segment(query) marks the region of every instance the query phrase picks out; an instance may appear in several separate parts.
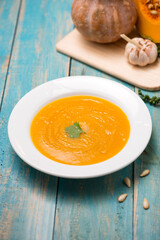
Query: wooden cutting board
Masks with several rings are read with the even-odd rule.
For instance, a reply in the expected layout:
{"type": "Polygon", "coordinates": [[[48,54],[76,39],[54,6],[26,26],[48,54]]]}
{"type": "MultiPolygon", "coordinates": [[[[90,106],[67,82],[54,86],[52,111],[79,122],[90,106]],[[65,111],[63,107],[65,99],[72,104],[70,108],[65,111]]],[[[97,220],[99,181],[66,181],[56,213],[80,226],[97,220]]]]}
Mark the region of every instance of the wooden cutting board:
{"type": "MultiPolygon", "coordinates": [[[[100,44],[91,42],[84,39],[78,31],[75,29],[67,35],[61,40],[56,44],[57,51],[61,52],[71,57],[87,64],[104,72],[108,73],[129,83],[140,88],[152,91],[160,90],[160,57],[155,64],[149,65],[145,67],[140,67],[129,64],[124,56],[124,51],[126,42],[122,39],[115,43],[109,44],[100,44]]],[[[131,37],[133,37],[137,34],[134,32],[131,37]]]]}

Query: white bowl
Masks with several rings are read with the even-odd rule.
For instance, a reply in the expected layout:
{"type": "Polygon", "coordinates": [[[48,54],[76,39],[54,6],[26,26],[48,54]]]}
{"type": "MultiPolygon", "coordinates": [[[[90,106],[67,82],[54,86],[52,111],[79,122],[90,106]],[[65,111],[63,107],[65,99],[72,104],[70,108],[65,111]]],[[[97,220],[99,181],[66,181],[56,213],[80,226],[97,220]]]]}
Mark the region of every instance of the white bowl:
{"type": "Polygon", "coordinates": [[[152,126],[151,118],[148,110],[146,106],[140,98],[132,91],[126,87],[110,80],[97,77],[85,76],[75,76],[71,77],[67,77],[50,81],[39,86],[29,92],[17,103],[10,116],[8,126],[8,133],[11,144],[18,156],[31,166],[41,171],[51,175],[69,178],[90,178],[105,175],[116,171],[128,165],[138,158],[138,157],[143,151],[147,145],[151,136],[152,126]],[[112,102],[121,108],[126,114],[130,122],[131,128],[130,136],[128,141],[124,148],[115,156],[103,162],[95,164],[82,166],[75,166],[59,163],[51,160],[43,155],[36,149],[31,140],[30,133],[30,126],[33,118],[40,109],[47,104],[57,99],[74,95],[84,95],[97,96],[103,98],[112,102]]]}

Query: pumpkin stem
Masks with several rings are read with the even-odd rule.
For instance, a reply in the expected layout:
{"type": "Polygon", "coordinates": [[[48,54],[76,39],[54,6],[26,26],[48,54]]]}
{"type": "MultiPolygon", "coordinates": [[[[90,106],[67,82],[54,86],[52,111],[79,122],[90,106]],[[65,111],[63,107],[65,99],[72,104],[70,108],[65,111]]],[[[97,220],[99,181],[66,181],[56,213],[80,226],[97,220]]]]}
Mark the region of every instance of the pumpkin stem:
{"type": "Polygon", "coordinates": [[[132,43],[133,44],[137,47],[141,49],[143,47],[136,42],[128,37],[124,34],[119,35],[122,37],[120,38],[122,38],[128,42],[132,43]]]}

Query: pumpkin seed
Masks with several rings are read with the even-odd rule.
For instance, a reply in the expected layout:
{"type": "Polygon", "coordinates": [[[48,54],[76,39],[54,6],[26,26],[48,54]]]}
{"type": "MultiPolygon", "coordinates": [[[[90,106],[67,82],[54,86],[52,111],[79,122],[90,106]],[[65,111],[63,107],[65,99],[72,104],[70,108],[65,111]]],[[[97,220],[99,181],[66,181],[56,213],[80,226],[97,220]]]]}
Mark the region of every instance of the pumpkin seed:
{"type": "Polygon", "coordinates": [[[149,169],[145,169],[145,171],[144,169],[140,175],[140,177],[144,177],[148,175],[150,172],[150,170],[149,169]]]}
{"type": "Polygon", "coordinates": [[[154,6],[155,10],[159,8],[160,7],[158,3],[155,3],[154,6]]]}
{"type": "Polygon", "coordinates": [[[158,3],[155,3],[154,5],[154,9],[157,10],[158,6],[157,7],[158,3]]]}
{"type": "Polygon", "coordinates": [[[153,15],[158,15],[158,11],[154,10],[150,10],[150,13],[153,15]]]}
{"type": "Polygon", "coordinates": [[[130,188],[131,186],[131,181],[127,176],[125,179],[124,177],[124,182],[127,187],[130,188]]]}
{"type": "Polygon", "coordinates": [[[123,202],[127,197],[127,194],[123,194],[119,196],[118,199],[119,202],[123,202]]]}
{"type": "Polygon", "coordinates": [[[150,205],[147,199],[145,198],[144,197],[143,203],[143,207],[145,210],[149,209],[150,205]]]}
{"type": "Polygon", "coordinates": [[[146,3],[147,4],[151,2],[151,0],[146,0],[145,4],[146,3]]]}
{"type": "Polygon", "coordinates": [[[153,9],[153,4],[148,4],[148,9],[153,9]]]}

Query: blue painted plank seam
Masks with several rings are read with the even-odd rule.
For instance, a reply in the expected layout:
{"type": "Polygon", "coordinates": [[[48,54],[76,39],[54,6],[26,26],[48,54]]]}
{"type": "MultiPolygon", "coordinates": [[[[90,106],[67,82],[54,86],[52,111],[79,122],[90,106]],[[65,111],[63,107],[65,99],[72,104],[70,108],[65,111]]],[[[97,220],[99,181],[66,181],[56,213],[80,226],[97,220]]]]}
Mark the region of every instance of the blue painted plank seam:
{"type": "Polygon", "coordinates": [[[58,199],[59,185],[59,177],[57,177],[57,183],[56,196],[55,207],[54,214],[55,212],[54,217],[53,226],[52,239],[53,240],[54,240],[54,232],[55,228],[56,216],[57,205],[58,199]]]}
{"type": "MultiPolygon", "coordinates": [[[[57,179],[57,186],[56,197],[55,208],[54,213],[55,211],[54,218],[53,227],[52,240],[54,240],[54,232],[55,228],[56,218],[57,207],[58,199],[59,185],[59,176],[57,179]]],[[[69,63],[68,72],[68,76],[71,76],[71,72],[72,58],[69,57],[69,63]]]]}
{"type": "Polygon", "coordinates": [[[71,68],[72,58],[69,58],[69,65],[68,76],[71,76],[71,68]]]}
{"type": "MultiPolygon", "coordinates": [[[[133,163],[133,200],[132,215],[132,239],[134,240],[135,238],[135,221],[134,223],[135,217],[135,200],[134,202],[135,198],[134,200],[135,194],[134,195],[135,189],[135,183],[134,185],[136,177],[135,168],[135,160],[133,163]]],[[[139,88],[135,87],[134,88],[134,92],[137,93],[139,88]]]]}
{"type": "Polygon", "coordinates": [[[132,171],[133,177],[132,175],[133,183],[133,196],[132,203],[133,201],[132,205],[133,203],[132,208],[132,239],[134,240],[134,193],[135,183],[134,185],[135,177],[135,163],[133,163],[132,171]]]}
{"type": "Polygon", "coordinates": [[[3,102],[5,92],[7,80],[9,71],[9,69],[11,61],[12,54],[14,46],[15,40],[16,35],[18,26],[19,18],[22,4],[22,0],[20,2],[20,3],[17,16],[15,27],[12,41],[10,53],[8,64],[7,68],[6,75],[3,88],[2,95],[0,103],[0,113],[1,111],[1,110],[3,102]]]}

